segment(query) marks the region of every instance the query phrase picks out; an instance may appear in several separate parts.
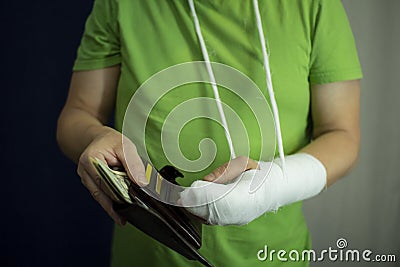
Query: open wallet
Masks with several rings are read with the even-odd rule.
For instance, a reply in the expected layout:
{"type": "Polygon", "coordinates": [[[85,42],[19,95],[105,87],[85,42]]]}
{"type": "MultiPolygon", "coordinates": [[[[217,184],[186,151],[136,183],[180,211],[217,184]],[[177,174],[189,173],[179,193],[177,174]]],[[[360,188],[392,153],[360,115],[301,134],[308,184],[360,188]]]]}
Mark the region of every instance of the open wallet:
{"type": "Polygon", "coordinates": [[[198,251],[202,245],[201,240],[201,222],[185,209],[162,202],[158,196],[169,193],[162,189],[167,187],[166,185],[172,183],[176,184],[175,178],[184,176],[172,166],[166,166],[158,172],[150,163],[143,160],[146,172],[146,177],[149,183],[145,186],[141,187],[131,181],[125,171],[110,169],[107,164],[96,158],[91,158],[91,162],[100,176],[102,189],[107,191],[114,202],[113,206],[115,211],[123,217],[131,224],[146,234],[184,256],[190,260],[197,260],[205,266],[213,267],[198,251]]]}

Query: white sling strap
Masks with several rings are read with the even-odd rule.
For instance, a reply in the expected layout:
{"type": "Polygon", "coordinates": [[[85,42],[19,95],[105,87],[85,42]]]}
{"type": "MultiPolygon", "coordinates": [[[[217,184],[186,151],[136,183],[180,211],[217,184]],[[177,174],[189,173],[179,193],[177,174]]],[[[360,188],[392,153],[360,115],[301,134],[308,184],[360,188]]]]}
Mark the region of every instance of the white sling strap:
{"type": "MultiPolygon", "coordinates": [[[[282,168],[285,174],[285,162],[283,144],[280,123],[278,109],[274,94],[272,79],[269,61],[269,56],[267,52],[266,45],[258,2],[258,0],[253,0],[253,4],[256,17],[256,21],[263,55],[264,67],[266,78],[266,84],[272,107],[273,117],[274,117],[279,154],[281,161],[282,168]]],[[[211,83],[214,95],[218,109],[225,132],[225,135],[229,145],[231,156],[231,158],[235,158],[235,153],[232,140],[230,135],[228,126],[216,83],[214,72],[213,72],[208,53],[203,36],[193,0],[188,0],[194,22],[195,28],[200,44],[203,56],[211,83]]]]}

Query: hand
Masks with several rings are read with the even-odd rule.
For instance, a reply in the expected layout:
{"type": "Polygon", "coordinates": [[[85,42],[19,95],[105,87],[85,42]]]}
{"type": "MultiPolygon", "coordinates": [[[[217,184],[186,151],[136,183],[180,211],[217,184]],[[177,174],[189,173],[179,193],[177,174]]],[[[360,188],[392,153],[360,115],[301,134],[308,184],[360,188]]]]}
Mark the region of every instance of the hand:
{"type": "Polygon", "coordinates": [[[205,181],[195,181],[190,187],[181,192],[181,204],[193,214],[206,220],[209,224],[226,225],[241,225],[249,223],[266,212],[279,210],[279,207],[312,197],[320,193],[326,184],[326,169],[320,161],[311,155],[303,153],[299,153],[286,157],[285,175],[280,167],[281,163],[279,158],[271,162],[259,162],[259,169],[255,170],[250,170],[243,172],[235,183],[222,184],[205,181]]]}
{"type": "Polygon", "coordinates": [[[141,159],[137,153],[135,145],[130,140],[114,129],[107,127],[103,127],[102,130],[87,147],[79,158],[78,167],[77,171],[84,186],[89,190],[93,197],[103,208],[116,223],[123,225],[126,223],[124,219],[115,212],[112,206],[112,195],[108,192],[106,187],[101,185],[101,179],[92,165],[89,158],[94,157],[106,162],[110,167],[123,167],[132,181],[140,185],[145,185],[147,182],[145,175],[144,167],[141,159]],[[128,164],[125,158],[124,152],[125,152],[130,160],[128,164]]]}
{"type": "MultiPolygon", "coordinates": [[[[196,217],[206,224],[224,224],[221,219],[217,221],[213,220],[212,211],[210,211],[210,206],[214,205],[214,202],[224,196],[233,189],[234,186],[231,182],[249,171],[258,169],[258,162],[244,156],[240,156],[220,166],[208,175],[204,177],[204,181],[195,181],[190,188],[188,188],[181,193],[181,197],[178,201],[178,204],[185,207],[196,217]]],[[[229,225],[233,223],[225,223],[229,225]]]]}
{"type": "Polygon", "coordinates": [[[258,169],[258,163],[250,158],[244,156],[240,156],[222,165],[213,171],[213,172],[203,178],[205,181],[223,184],[228,183],[235,179],[239,176],[245,171],[253,169],[258,169]]]}

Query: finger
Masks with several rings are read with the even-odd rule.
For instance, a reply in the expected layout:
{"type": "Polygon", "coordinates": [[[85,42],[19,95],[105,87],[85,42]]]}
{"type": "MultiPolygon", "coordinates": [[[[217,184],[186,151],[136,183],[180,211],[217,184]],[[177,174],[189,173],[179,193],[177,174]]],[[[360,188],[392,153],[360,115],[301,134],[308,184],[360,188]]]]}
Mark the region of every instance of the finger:
{"type": "Polygon", "coordinates": [[[116,149],[117,156],[124,167],[130,179],[136,183],[140,186],[147,186],[148,182],[145,175],[145,170],[142,159],[140,157],[137,152],[137,150],[133,143],[126,137],[123,137],[123,144],[121,148],[116,149]]]}
{"type": "MultiPolygon", "coordinates": [[[[223,183],[225,182],[225,178],[226,177],[228,169],[228,166],[231,162],[232,161],[225,163],[216,169],[206,176],[205,175],[204,180],[211,182],[216,182],[223,183]],[[224,173],[225,175],[225,177],[224,178],[224,173]]],[[[232,169],[231,167],[230,170],[232,169]]]]}
{"type": "MultiPolygon", "coordinates": [[[[79,165],[78,168],[78,174],[80,168],[87,172],[87,173],[99,188],[114,201],[117,201],[113,194],[107,186],[102,180],[98,172],[95,168],[91,162],[91,160],[81,160],[79,165]]],[[[103,162],[108,165],[109,164],[108,162],[103,155],[104,154],[99,154],[94,157],[95,158],[103,162]]],[[[89,158],[94,158],[92,157],[91,157],[89,158]]]]}
{"type": "Polygon", "coordinates": [[[99,153],[99,154],[90,157],[83,154],[79,161],[78,168],[78,174],[82,177],[85,173],[85,171],[98,186],[102,185],[101,184],[101,179],[95,168],[91,162],[90,158],[94,158],[104,162],[107,166],[108,164],[103,155],[99,153]]]}
{"type": "Polygon", "coordinates": [[[240,156],[222,165],[216,169],[208,175],[204,177],[204,180],[217,183],[225,183],[229,182],[233,180],[243,173],[244,171],[252,169],[256,169],[258,165],[257,162],[247,157],[240,156]]]}
{"type": "Polygon", "coordinates": [[[120,225],[124,225],[126,223],[124,219],[116,213],[112,206],[112,201],[96,184],[93,180],[92,178],[86,170],[81,168],[79,171],[80,173],[81,180],[84,185],[89,191],[93,197],[102,207],[116,223],[120,225]]]}

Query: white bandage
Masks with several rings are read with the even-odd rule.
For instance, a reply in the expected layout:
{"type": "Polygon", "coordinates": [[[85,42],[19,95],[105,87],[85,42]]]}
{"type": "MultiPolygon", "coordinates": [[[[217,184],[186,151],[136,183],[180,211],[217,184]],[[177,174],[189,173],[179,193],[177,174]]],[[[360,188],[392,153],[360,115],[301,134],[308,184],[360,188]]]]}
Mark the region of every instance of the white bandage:
{"type": "Polygon", "coordinates": [[[322,191],[326,184],[326,169],[320,161],[311,155],[303,153],[299,153],[286,157],[286,175],[284,178],[280,163],[280,159],[277,159],[272,162],[259,162],[260,170],[250,170],[245,172],[237,178],[237,183],[223,184],[212,183],[205,181],[195,181],[190,188],[185,189],[181,194],[181,202],[191,213],[204,219],[210,224],[219,225],[241,225],[249,223],[263,214],[270,211],[276,211],[279,207],[315,196],[322,191]]]}

